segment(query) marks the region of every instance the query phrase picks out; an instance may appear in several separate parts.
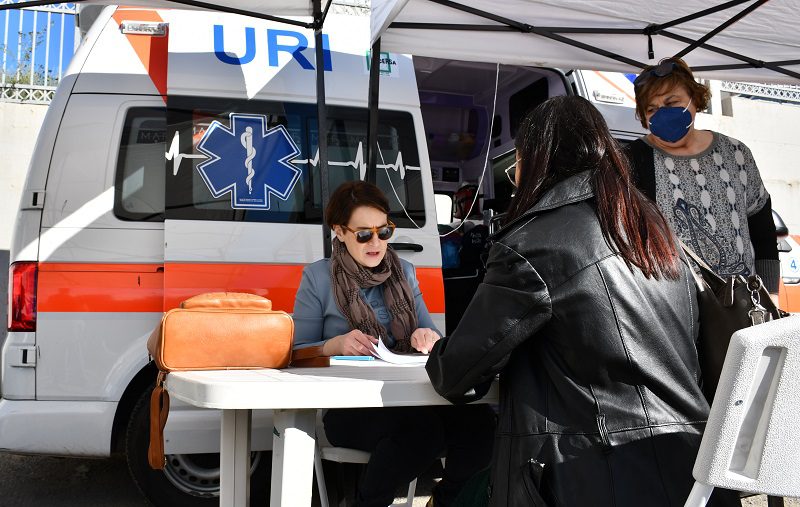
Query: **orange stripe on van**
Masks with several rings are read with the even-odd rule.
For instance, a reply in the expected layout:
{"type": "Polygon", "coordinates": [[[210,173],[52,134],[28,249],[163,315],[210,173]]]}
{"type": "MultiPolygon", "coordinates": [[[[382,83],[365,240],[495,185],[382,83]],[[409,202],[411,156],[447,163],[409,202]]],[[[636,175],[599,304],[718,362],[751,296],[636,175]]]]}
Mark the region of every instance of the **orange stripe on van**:
{"type": "Polygon", "coordinates": [[[301,280],[304,265],[250,264],[237,264],[165,263],[165,272],[164,311],[177,307],[184,300],[201,293],[225,291],[253,293],[271,299],[274,310],[292,311],[296,292],[301,280]]]}
{"type": "MultiPolygon", "coordinates": [[[[39,263],[37,306],[38,312],[161,312],[177,307],[181,301],[200,293],[222,291],[245,292],[261,295],[272,300],[274,309],[292,312],[295,295],[301,279],[304,265],[192,263],[142,264],[48,263],[39,263]]],[[[427,307],[431,313],[445,313],[442,271],[438,268],[417,268],[417,276],[427,307]]]]}
{"type": "Polygon", "coordinates": [[[416,274],[423,296],[423,298],[430,313],[445,313],[445,300],[442,269],[438,268],[422,268],[416,268],[416,274]]]}
{"type": "MultiPolygon", "coordinates": [[[[167,88],[168,58],[168,31],[165,37],[134,34],[124,34],[137,54],[158,91],[166,102],[167,88]]],[[[112,17],[119,25],[124,21],[135,21],[160,23],[164,21],[157,12],[152,10],[117,9],[112,17]]]]}
{"type": "Polygon", "coordinates": [[[163,303],[163,272],[159,271],[160,265],[154,264],[98,264],[76,263],[39,263],[37,306],[38,312],[161,312],[163,303]]]}

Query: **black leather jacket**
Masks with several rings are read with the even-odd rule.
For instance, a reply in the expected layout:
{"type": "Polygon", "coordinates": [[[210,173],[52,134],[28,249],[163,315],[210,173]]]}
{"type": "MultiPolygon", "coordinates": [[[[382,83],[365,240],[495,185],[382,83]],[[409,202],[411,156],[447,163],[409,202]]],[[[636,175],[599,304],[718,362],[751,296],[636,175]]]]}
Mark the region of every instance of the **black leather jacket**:
{"type": "Polygon", "coordinates": [[[691,470],[709,409],[699,387],[699,368],[696,347],[698,312],[694,283],[685,268],[679,280],[647,279],[637,270],[632,271],[604,239],[595,210],[592,188],[588,173],[581,173],[557,184],[531,210],[496,234],[489,254],[486,276],[455,332],[435,345],[426,368],[437,392],[454,402],[465,402],[483,395],[494,376],[500,373],[500,418],[492,470],[491,504],[495,506],[568,505],[572,506],[633,505],[683,505],[692,486],[691,470]]]}

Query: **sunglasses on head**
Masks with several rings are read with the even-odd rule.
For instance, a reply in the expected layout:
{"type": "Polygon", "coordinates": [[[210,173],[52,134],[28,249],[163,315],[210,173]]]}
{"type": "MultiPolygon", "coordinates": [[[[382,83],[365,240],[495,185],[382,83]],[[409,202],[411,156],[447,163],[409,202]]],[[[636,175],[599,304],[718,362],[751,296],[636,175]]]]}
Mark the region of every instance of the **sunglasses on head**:
{"type": "Polygon", "coordinates": [[[635,90],[645,84],[651,77],[656,77],[661,78],[669,75],[677,69],[679,65],[675,60],[666,60],[649,69],[642,72],[633,82],[634,88],[635,90]]]}
{"type": "Polygon", "coordinates": [[[389,220],[388,224],[380,227],[363,228],[356,230],[352,229],[345,225],[341,226],[346,230],[353,233],[358,243],[365,243],[369,242],[375,233],[379,239],[385,241],[391,238],[396,226],[389,220]]]}

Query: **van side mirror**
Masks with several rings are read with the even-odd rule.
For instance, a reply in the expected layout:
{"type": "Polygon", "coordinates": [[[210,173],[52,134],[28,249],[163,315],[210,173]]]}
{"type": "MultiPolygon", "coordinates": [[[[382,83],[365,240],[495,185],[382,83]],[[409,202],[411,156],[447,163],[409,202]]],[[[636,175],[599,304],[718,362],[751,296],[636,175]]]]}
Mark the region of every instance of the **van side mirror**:
{"type": "Polygon", "coordinates": [[[777,212],[773,208],[772,215],[776,230],[776,236],[779,238],[789,235],[789,231],[785,223],[777,212]]]}
{"type": "Polygon", "coordinates": [[[777,243],[778,252],[784,253],[787,253],[792,251],[792,246],[783,238],[779,239],[777,243]]]}

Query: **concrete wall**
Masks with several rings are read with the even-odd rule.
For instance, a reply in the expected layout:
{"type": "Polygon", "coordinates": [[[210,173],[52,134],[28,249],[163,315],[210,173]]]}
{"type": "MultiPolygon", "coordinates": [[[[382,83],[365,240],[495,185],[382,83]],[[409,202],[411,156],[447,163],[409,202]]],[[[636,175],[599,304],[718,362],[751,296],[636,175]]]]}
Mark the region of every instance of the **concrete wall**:
{"type": "Polygon", "coordinates": [[[2,344],[6,331],[6,316],[9,251],[13,227],[28,166],[38,133],[47,109],[47,105],[37,105],[0,102],[0,344],[2,344]]]}
{"type": "Polygon", "coordinates": [[[718,90],[713,90],[712,114],[701,114],[697,116],[696,123],[697,128],[715,130],[743,142],[751,149],[767,189],[771,194],[773,208],[780,214],[792,234],[800,234],[800,136],[797,131],[800,124],[800,105],[742,98],[737,96],[722,98],[718,90]]]}

